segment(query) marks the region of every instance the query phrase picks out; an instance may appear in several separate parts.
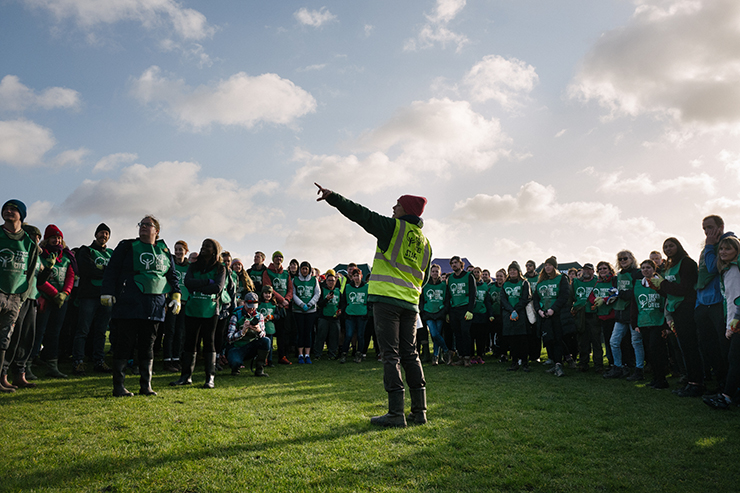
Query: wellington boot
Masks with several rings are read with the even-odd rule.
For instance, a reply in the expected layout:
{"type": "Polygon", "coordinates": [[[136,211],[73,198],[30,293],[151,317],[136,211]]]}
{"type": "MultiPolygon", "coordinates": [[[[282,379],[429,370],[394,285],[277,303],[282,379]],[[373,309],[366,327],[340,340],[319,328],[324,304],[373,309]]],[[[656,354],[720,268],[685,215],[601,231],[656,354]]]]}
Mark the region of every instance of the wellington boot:
{"type": "Polygon", "coordinates": [[[404,415],[404,407],[405,391],[403,390],[393,391],[388,393],[388,413],[381,416],[372,417],[370,420],[371,424],[376,426],[391,427],[406,427],[406,419],[404,415]]]}
{"type": "Polygon", "coordinates": [[[175,386],[192,385],[192,374],[194,370],[196,359],[196,353],[183,353],[181,360],[181,365],[182,369],[180,378],[176,380],[169,383],[170,386],[175,386]]]}
{"type": "Polygon", "coordinates": [[[153,369],[153,360],[139,360],[140,378],[140,388],[139,395],[152,396],[157,396],[156,392],[152,389],[151,385],[151,381],[153,369]]]}
{"type": "Polygon", "coordinates": [[[428,341],[422,341],[421,344],[421,362],[424,363],[429,363],[431,362],[431,358],[429,349],[429,345],[428,341]]]}
{"type": "Polygon", "coordinates": [[[421,425],[427,423],[426,412],[427,408],[426,393],[425,387],[417,389],[410,389],[411,405],[411,412],[408,414],[407,419],[408,424],[414,424],[421,425]]]}
{"type": "Polygon", "coordinates": [[[267,359],[268,351],[260,350],[257,355],[254,376],[257,377],[268,377],[269,375],[263,371],[266,364],[267,359]]]}
{"type": "Polygon", "coordinates": [[[26,374],[21,371],[15,370],[13,376],[13,384],[18,388],[36,388],[38,384],[30,382],[26,379],[26,374]]]}
{"type": "Polygon", "coordinates": [[[46,376],[56,378],[67,378],[67,375],[60,372],[58,368],[58,360],[53,359],[47,361],[48,369],[46,376]]]}
{"type": "Polygon", "coordinates": [[[8,381],[7,374],[6,372],[2,372],[0,375],[0,385],[7,388],[17,389],[20,388],[16,385],[12,384],[8,381]]]}
{"type": "Polygon", "coordinates": [[[204,385],[203,383],[203,388],[212,389],[215,387],[215,381],[216,363],[217,353],[213,352],[213,353],[204,353],[205,367],[205,371],[206,377],[204,385]]]}
{"type": "Polygon", "coordinates": [[[129,397],[134,395],[130,392],[124,387],[125,375],[125,371],[127,364],[127,360],[123,359],[121,360],[113,360],[112,376],[113,382],[113,395],[116,397],[129,397]]]}
{"type": "Polygon", "coordinates": [[[29,381],[37,380],[38,378],[32,371],[32,365],[31,363],[27,363],[25,371],[25,379],[29,381]]]}

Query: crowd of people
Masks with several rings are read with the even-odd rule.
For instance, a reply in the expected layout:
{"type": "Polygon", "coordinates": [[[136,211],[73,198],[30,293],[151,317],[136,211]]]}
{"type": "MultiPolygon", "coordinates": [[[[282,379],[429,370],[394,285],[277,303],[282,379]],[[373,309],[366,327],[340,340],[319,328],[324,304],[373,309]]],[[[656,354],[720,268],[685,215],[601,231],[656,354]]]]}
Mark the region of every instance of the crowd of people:
{"type": "MultiPolygon", "coordinates": [[[[205,239],[195,253],[185,241],[177,241],[172,252],[160,237],[160,224],[153,215],[141,218],[138,236],[109,247],[110,227],[100,223],[90,244],[70,250],[60,229],[51,223],[42,230],[24,222],[27,208],[20,200],[9,200],[2,207],[3,231],[0,240],[0,392],[10,394],[21,388],[36,388],[37,373],[43,368],[47,377],[66,378],[58,362],[72,361],[72,374],[112,374],[114,396],[132,396],[125,386],[126,372],[139,374],[140,395],[157,395],[151,385],[155,356],[162,355],[157,371],[180,373],[170,386],[192,385],[197,361],[204,361],[204,388],[214,388],[218,371],[267,377],[267,369],[276,365],[311,364],[318,360],[362,364],[371,345],[380,361],[371,290],[361,268],[354,263],[341,270],[319,270],[306,261],[290,260],[284,268],[285,256],[278,250],[269,258],[258,250],[250,264],[231,257],[214,238],[205,239]]],[[[719,216],[708,216],[701,223],[707,239],[696,263],[677,238],[669,238],[645,260],[638,260],[630,250],[619,251],[613,264],[607,260],[560,272],[556,257],[547,258],[540,268],[530,259],[523,270],[517,260],[494,272],[474,265],[466,268],[460,256],[450,258],[448,275],[439,264],[431,264],[419,296],[416,345],[422,363],[469,367],[493,360],[507,363],[507,370],[529,372],[534,361],[550,364],[548,372],[559,378],[569,371],[600,372],[604,379],[646,380],[652,389],[669,389],[668,375],[680,375],[680,385],[672,391],[680,397],[701,397],[712,408],[726,409],[737,400],[740,383],[740,243],[719,216]]],[[[338,199],[329,199],[331,192],[318,187],[331,204],[350,217],[338,199]]]]}

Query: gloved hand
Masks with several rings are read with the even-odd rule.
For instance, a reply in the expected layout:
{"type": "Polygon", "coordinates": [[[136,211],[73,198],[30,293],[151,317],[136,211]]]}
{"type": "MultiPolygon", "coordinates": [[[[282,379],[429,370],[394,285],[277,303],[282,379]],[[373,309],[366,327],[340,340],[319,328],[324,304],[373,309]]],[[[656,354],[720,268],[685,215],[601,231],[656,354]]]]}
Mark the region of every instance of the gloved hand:
{"type": "Polygon", "coordinates": [[[46,263],[48,264],[48,268],[51,268],[56,264],[57,260],[56,256],[52,255],[52,256],[46,258],[46,263]]]}
{"type": "Polygon", "coordinates": [[[104,270],[105,266],[106,265],[100,264],[96,264],[96,268],[99,270],[104,270]]]}
{"type": "Polygon", "coordinates": [[[274,315],[267,315],[266,317],[265,315],[265,319],[266,321],[270,321],[274,320],[274,315]]]}
{"type": "Polygon", "coordinates": [[[494,321],[495,317],[491,316],[490,318],[489,316],[489,321],[492,322],[494,321]]]}
{"type": "Polygon", "coordinates": [[[597,297],[594,302],[594,305],[597,307],[601,307],[605,302],[604,298],[600,297],[597,297]]]}
{"type": "Polygon", "coordinates": [[[515,321],[517,321],[519,318],[518,314],[515,309],[514,311],[512,311],[510,316],[510,320],[515,321]]]}
{"type": "Polygon", "coordinates": [[[309,306],[308,305],[304,303],[302,306],[303,311],[306,312],[309,310],[309,306]]]}
{"type": "Polygon", "coordinates": [[[100,300],[101,305],[106,306],[112,307],[113,305],[116,301],[115,297],[111,295],[101,295],[100,300]]]}
{"type": "Polygon", "coordinates": [[[55,304],[56,304],[58,308],[61,308],[68,296],[65,292],[58,292],[55,296],[53,300],[55,304]]]}
{"type": "Polygon", "coordinates": [[[740,332],[740,320],[738,319],[732,319],[730,323],[730,328],[733,333],[737,333],[740,332]]]}
{"type": "Polygon", "coordinates": [[[171,310],[171,311],[174,315],[178,315],[181,309],[181,294],[179,293],[173,293],[172,298],[168,306],[171,310]]]}
{"type": "Polygon", "coordinates": [[[450,319],[449,314],[447,314],[446,317],[446,322],[449,323],[450,319]]]}
{"type": "Polygon", "coordinates": [[[470,312],[468,310],[465,314],[465,320],[468,321],[472,320],[473,316],[474,315],[470,312]]]}
{"type": "Polygon", "coordinates": [[[665,279],[657,273],[653,278],[648,281],[653,289],[657,290],[661,287],[660,286],[665,279]]]}

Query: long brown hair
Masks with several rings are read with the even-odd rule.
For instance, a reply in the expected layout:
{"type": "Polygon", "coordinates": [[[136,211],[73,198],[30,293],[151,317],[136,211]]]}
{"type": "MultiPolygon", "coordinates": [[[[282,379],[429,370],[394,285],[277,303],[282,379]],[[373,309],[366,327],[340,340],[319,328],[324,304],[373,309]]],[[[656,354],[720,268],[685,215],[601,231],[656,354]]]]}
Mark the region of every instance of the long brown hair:
{"type": "Polygon", "coordinates": [[[720,241],[718,245],[718,250],[723,246],[729,246],[736,251],[736,258],[729,262],[722,261],[717,255],[717,268],[719,272],[721,272],[730,266],[731,262],[737,260],[738,255],[740,255],[740,240],[732,236],[728,236],[720,241]]]}

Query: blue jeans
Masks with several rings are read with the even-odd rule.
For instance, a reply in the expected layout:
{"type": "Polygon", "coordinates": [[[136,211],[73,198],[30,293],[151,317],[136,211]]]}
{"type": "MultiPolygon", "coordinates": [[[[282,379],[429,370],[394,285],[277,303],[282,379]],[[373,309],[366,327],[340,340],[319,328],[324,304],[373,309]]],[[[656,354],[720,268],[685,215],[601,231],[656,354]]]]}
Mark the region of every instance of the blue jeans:
{"type": "Polygon", "coordinates": [[[622,360],[621,342],[628,330],[631,332],[631,340],[635,353],[636,363],[636,367],[642,369],[644,366],[644,358],[645,354],[643,344],[642,335],[627,324],[615,322],[613,331],[611,336],[610,343],[615,366],[620,367],[623,365],[622,360]]]}
{"type": "Polygon", "coordinates": [[[365,327],[367,322],[367,318],[353,317],[347,317],[345,321],[345,327],[346,333],[342,348],[342,353],[347,353],[352,339],[355,333],[357,334],[357,350],[361,353],[363,348],[365,339],[364,337],[365,327]]]}
{"type": "Polygon", "coordinates": [[[228,364],[233,369],[239,369],[245,360],[250,360],[258,355],[258,351],[268,351],[270,346],[270,340],[267,336],[260,338],[255,338],[244,346],[234,347],[228,350],[227,355],[228,364]]]}
{"type": "Polygon", "coordinates": [[[440,350],[447,352],[448,348],[443,338],[442,333],[443,320],[427,320],[426,323],[432,338],[434,346],[433,353],[435,356],[439,356],[440,350]]]}
{"type": "Polygon", "coordinates": [[[85,347],[88,336],[92,328],[93,345],[92,343],[93,355],[93,362],[98,362],[104,360],[105,352],[104,354],[106,331],[111,317],[112,307],[101,305],[99,298],[78,298],[78,322],[77,331],[74,337],[72,354],[74,361],[83,361],[85,354],[85,347]]]}

